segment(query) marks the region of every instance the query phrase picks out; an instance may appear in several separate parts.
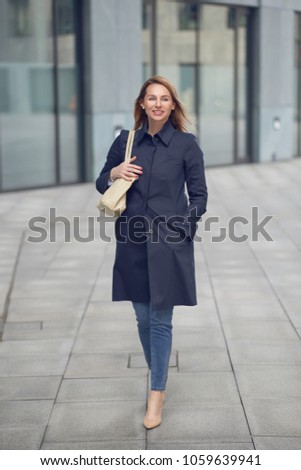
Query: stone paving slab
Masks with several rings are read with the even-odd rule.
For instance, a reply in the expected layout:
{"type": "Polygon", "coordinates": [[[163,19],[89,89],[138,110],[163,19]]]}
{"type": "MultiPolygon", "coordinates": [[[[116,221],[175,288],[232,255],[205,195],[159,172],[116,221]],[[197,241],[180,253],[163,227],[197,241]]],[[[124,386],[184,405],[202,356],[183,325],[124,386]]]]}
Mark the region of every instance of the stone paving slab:
{"type": "Polygon", "coordinates": [[[278,321],[268,322],[257,320],[237,320],[234,322],[224,321],[224,325],[225,333],[229,342],[236,339],[242,340],[264,340],[266,343],[278,341],[290,341],[294,342],[299,339],[297,333],[288,320],[284,321],[278,321]]]}
{"type": "Polygon", "coordinates": [[[267,398],[244,398],[244,404],[248,418],[252,434],[264,436],[276,436],[299,437],[301,440],[301,403],[300,398],[295,398],[287,397],[285,398],[277,398],[273,399],[267,398]]]}
{"type": "Polygon", "coordinates": [[[237,442],[242,441],[251,443],[251,440],[245,417],[241,406],[236,404],[231,405],[221,405],[216,402],[210,405],[206,404],[194,406],[189,402],[189,404],[180,406],[172,406],[167,401],[164,408],[162,425],[152,432],[148,432],[147,441],[151,445],[156,442],[166,441],[181,441],[184,446],[188,442],[204,441],[211,442],[237,442]]]}
{"type": "Polygon", "coordinates": [[[224,322],[232,321],[232,322],[245,320],[266,321],[286,321],[287,317],[285,313],[276,298],[271,301],[262,301],[257,299],[253,301],[248,301],[248,303],[243,303],[240,301],[235,301],[229,302],[229,300],[223,302],[219,304],[219,310],[224,322]]]}
{"type": "Polygon", "coordinates": [[[265,343],[264,339],[261,341],[251,341],[235,340],[228,343],[229,349],[232,362],[236,365],[301,365],[301,341],[282,341],[265,343]]]}
{"type": "Polygon", "coordinates": [[[225,348],[218,348],[214,349],[201,347],[187,350],[181,350],[178,357],[179,365],[179,372],[189,372],[214,371],[231,370],[231,365],[228,354],[225,348]]]}
{"type": "Polygon", "coordinates": [[[126,377],[147,376],[147,371],[146,367],[142,368],[128,368],[129,360],[129,354],[125,353],[114,353],[92,354],[79,354],[73,353],[71,357],[64,375],[67,378],[85,378],[118,377],[126,377]]]}
{"type": "Polygon", "coordinates": [[[4,332],[3,337],[4,340],[25,340],[39,340],[48,339],[55,338],[53,339],[64,338],[68,338],[66,337],[74,338],[77,332],[78,325],[74,324],[74,326],[67,325],[63,322],[56,322],[55,325],[51,322],[43,322],[24,322],[12,322],[6,323],[4,332]],[[24,323],[28,324],[28,328],[24,328],[24,323]]]}
{"type": "Polygon", "coordinates": [[[135,314],[134,313],[130,302],[120,302],[116,303],[111,301],[90,301],[86,308],[85,319],[95,318],[97,319],[101,319],[104,321],[109,321],[114,320],[117,322],[122,321],[125,319],[129,319],[131,322],[135,314]]]}
{"type": "Polygon", "coordinates": [[[191,405],[202,407],[203,404],[219,403],[236,404],[240,404],[240,399],[232,371],[223,371],[219,372],[216,371],[212,372],[186,373],[173,374],[169,377],[168,386],[168,395],[166,403],[170,406],[173,405],[177,407],[188,403],[191,405]]]}
{"type": "Polygon", "coordinates": [[[17,427],[11,428],[6,425],[2,430],[0,427],[0,450],[18,450],[39,449],[41,445],[45,431],[45,425],[35,426],[22,426],[21,424],[17,427]]]}
{"type": "Polygon", "coordinates": [[[30,355],[30,356],[39,357],[45,355],[50,355],[54,354],[63,356],[68,355],[71,349],[74,341],[70,338],[66,338],[60,339],[54,338],[56,339],[48,339],[31,341],[27,340],[7,340],[0,343],[0,358],[9,358],[7,357],[30,355]]]}
{"type": "Polygon", "coordinates": [[[15,299],[11,299],[9,309],[9,322],[20,321],[59,321],[68,319],[73,320],[79,319],[82,317],[86,304],[86,300],[81,299],[81,300],[70,298],[62,298],[58,299],[54,297],[42,299],[38,299],[34,298],[26,299],[21,298],[15,299]]]}
{"type": "Polygon", "coordinates": [[[105,403],[56,403],[53,409],[46,433],[45,442],[71,442],[111,440],[115,440],[128,439],[129,435],[133,439],[143,439],[145,435],[145,431],[142,422],[145,411],[145,400],[139,401],[133,402],[128,401],[105,403]]]}
{"type": "Polygon", "coordinates": [[[0,378],[0,400],[8,401],[11,400],[55,400],[61,381],[61,376],[46,377],[36,376],[34,377],[10,377],[0,378]]]}
{"type": "Polygon", "coordinates": [[[189,328],[181,329],[178,331],[174,329],[173,336],[173,344],[175,349],[180,350],[203,347],[206,348],[212,347],[213,348],[222,348],[225,344],[224,340],[223,335],[220,328],[211,328],[207,327],[207,328],[189,328]]]}
{"type": "Polygon", "coordinates": [[[55,376],[63,374],[68,361],[68,356],[64,356],[56,354],[48,355],[45,354],[37,357],[33,355],[17,356],[16,355],[7,357],[3,356],[0,356],[0,377],[32,376],[55,376]]]}
{"type": "MultiPolygon", "coordinates": [[[[133,387],[133,381],[132,377],[125,377],[82,379],[64,379],[61,385],[59,393],[57,397],[57,402],[101,402],[124,401],[136,401],[143,400],[147,395],[146,381],[144,376],[140,377],[139,376],[135,378],[135,387],[133,387]]],[[[113,406],[112,403],[108,403],[108,406],[113,406]]]]}
{"type": "Polygon", "coordinates": [[[187,307],[175,306],[173,314],[173,325],[175,329],[197,328],[201,328],[212,327],[219,328],[220,326],[219,319],[216,312],[216,308],[214,304],[213,299],[211,299],[211,305],[208,301],[205,306],[203,302],[195,307],[187,307]]]}
{"type": "Polygon", "coordinates": [[[131,318],[125,315],[122,319],[120,314],[117,319],[113,314],[110,319],[106,314],[106,318],[98,318],[94,317],[90,318],[85,318],[82,323],[80,329],[78,333],[79,336],[103,335],[118,334],[124,335],[125,334],[132,334],[137,327],[137,324],[133,313],[131,318]]]}
{"type": "Polygon", "coordinates": [[[272,399],[276,398],[280,398],[289,400],[291,398],[301,398],[301,365],[297,366],[287,365],[280,365],[266,366],[235,366],[235,374],[242,397],[263,398],[268,398],[272,399]]]}
{"type": "Polygon", "coordinates": [[[127,353],[128,351],[133,352],[140,352],[141,348],[138,335],[137,336],[136,330],[133,330],[131,335],[113,334],[90,336],[79,336],[76,340],[74,348],[74,352],[78,354],[90,353],[107,353],[122,352],[127,353]]]}
{"type": "Polygon", "coordinates": [[[266,436],[254,436],[254,440],[256,447],[256,449],[261,450],[301,450],[301,438],[288,437],[266,436]]]}
{"type": "Polygon", "coordinates": [[[0,429],[2,430],[8,428],[18,428],[35,426],[39,427],[43,425],[46,427],[48,422],[53,405],[53,400],[23,400],[21,401],[13,400],[11,401],[0,401],[0,429]]]}

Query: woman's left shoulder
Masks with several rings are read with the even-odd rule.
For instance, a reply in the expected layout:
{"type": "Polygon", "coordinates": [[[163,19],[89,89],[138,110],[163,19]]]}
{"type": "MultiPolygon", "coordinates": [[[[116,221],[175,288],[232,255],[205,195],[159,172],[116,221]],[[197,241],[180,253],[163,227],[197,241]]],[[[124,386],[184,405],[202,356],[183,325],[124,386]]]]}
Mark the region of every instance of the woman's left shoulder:
{"type": "Polygon", "coordinates": [[[199,147],[198,146],[197,138],[196,138],[195,134],[194,134],[190,132],[177,131],[175,134],[175,138],[174,143],[178,146],[179,146],[186,149],[184,150],[187,150],[195,146],[199,147]]]}
{"type": "Polygon", "coordinates": [[[195,134],[194,134],[190,132],[179,131],[177,130],[175,134],[176,134],[176,136],[177,140],[182,142],[189,143],[195,142],[197,140],[195,134]]]}

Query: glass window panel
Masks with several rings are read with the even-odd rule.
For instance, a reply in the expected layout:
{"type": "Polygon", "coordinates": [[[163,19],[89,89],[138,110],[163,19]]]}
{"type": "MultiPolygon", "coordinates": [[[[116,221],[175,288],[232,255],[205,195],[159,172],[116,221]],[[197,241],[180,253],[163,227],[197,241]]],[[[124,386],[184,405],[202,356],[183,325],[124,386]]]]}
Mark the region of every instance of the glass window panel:
{"type": "Polygon", "coordinates": [[[294,156],[301,156],[301,14],[296,12],[295,17],[295,56],[294,79],[294,142],[294,156]]]}
{"type": "Polygon", "coordinates": [[[200,64],[200,141],[206,152],[208,164],[224,164],[233,162],[234,148],[234,65],[234,38],[235,32],[229,19],[229,8],[221,6],[202,5],[200,16],[200,33],[199,46],[200,54],[199,58],[200,64]]]}
{"type": "Polygon", "coordinates": [[[142,0],[142,28],[145,29],[149,29],[150,27],[150,15],[151,5],[149,0],[142,0]]]}
{"type": "Polygon", "coordinates": [[[51,29],[52,10],[50,0],[11,1],[5,2],[0,2],[0,28],[2,32],[2,46],[0,52],[0,66],[7,78],[5,84],[0,87],[1,99],[1,136],[2,154],[1,177],[3,190],[47,185],[55,183],[55,137],[53,107],[53,75],[51,71],[53,64],[53,45],[51,29]],[[35,96],[32,79],[37,87],[35,96]]]}
{"type": "Polygon", "coordinates": [[[59,18],[57,31],[59,35],[74,34],[74,0],[56,0],[57,4],[57,13],[59,18]]]}
{"type": "Polygon", "coordinates": [[[144,83],[151,75],[150,64],[147,64],[143,63],[142,68],[142,79],[144,83]]]}
{"type": "Polygon", "coordinates": [[[238,66],[237,75],[237,161],[243,161],[248,158],[247,137],[247,133],[248,117],[247,113],[248,97],[248,82],[249,73],[248,69],[247,50],[248,24],[248,19],[249,17],[248,10],[240,9],[242,10],[237,10],[238,18],[237,43],[237,68],[238,66]]]}
{"type": "Polygon", "coordinates": [[[10,104],[9,97],[9,84],[8,69],[1,65],[0,68],[0,112],[3,113],[8,113],[10,104]]]}
{"type": "Polygon", "coordinates": [[[197,1],[193,2],[188,2],[190,3],[183,2],[179,4],[178,15],[179,25],[179,29],[184,30],[194,30],[197,28],[198,10],[199,6],[197,1]]]}
{"type": "Polygon", "coordinates": [[[31,109],[33,113],[54,113],[54,99],[53,76],[53,67],[44,68],[37,68],[29,70],[30,86],[31,105],[31,109]]]}
{"type": "Polygon", "coordinates": [[[142,70],[143,82],[151,76],[151,47],[152,49],[151,40],[151,21],[152,5],[149,0],[142,0],[142,36],[143,58],[142,70]]]}
{"type": "Polygon", "coordinates": [[[59,165],[60,182],[64,183],[75,182],[78,180],[78,149],[77,132],[78,112],[77,101],[78,103],[76,80],[77,82],[77,70],[75,49],[76,45],[76,41],[74,29],[74,19],[75,11],[74,0],[58,0],[56,4],[57,8],[57,29],[59,34],[57,38],[58,58],[58,84],[59,138],[59,154],[60,158],[59,165]]]}
{"type": "Polygon", "coordinates": [[[192,115],[195,111],[195,90],[196,82],[195,84],[196,72],[196,64],[180,64],[180,94],[182,99],[186,106],[187,111],[192,115]]]}
{"type": "Polygon", "coordinates": [[[21,37],[28,36],[32,34],[32,17],[31,4],[30,0],[9,0],[8,5],[8,12],[9,18],[8,25],[9,23],[10,36],[21,37]]]}

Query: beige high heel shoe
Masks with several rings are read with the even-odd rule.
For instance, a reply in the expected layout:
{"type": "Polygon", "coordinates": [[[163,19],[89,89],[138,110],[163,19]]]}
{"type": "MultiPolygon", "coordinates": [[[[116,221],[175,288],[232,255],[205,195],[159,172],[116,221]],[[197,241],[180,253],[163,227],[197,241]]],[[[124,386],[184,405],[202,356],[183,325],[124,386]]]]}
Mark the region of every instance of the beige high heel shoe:
{"type": "Polygon", "coordinates": [[[155,390],[149,392],[147,413],[144,418],[144,427],[149,430],[158,427],[161,423],[162,408],[165,400],[165,391],[153,391],[155,390]]]}

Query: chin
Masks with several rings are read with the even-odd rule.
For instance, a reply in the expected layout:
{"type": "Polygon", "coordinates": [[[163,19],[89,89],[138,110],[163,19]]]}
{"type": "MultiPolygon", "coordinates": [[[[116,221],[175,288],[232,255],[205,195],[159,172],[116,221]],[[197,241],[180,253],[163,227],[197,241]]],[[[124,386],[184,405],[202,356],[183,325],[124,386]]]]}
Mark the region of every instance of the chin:
{"type": "Polygon", "coordinates": [[[152,116],[151,119],[157,122],[162,122],[160,121],[164,122],[167,121],[169,116],[164,115],[162,116],[152,116]]]}

